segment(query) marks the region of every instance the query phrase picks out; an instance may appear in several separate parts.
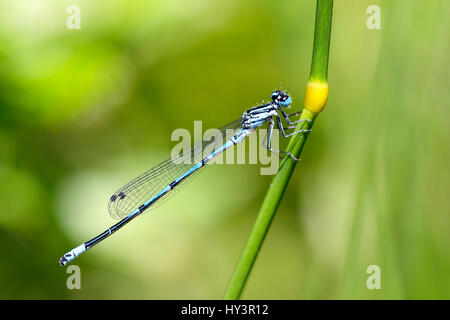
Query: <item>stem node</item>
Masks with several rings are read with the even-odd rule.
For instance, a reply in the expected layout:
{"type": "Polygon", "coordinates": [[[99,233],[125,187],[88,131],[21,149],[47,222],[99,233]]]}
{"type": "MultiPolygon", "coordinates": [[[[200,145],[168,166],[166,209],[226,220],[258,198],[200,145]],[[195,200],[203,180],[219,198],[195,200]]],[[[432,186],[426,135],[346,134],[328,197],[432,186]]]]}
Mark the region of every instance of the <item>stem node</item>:
{"type": "Polygon", "coordinates": [[[328,84],[325,82],[308,82],[306,89],[304,107],[310,111],[314,113],[320,113],[324,108],[327,102],[328,96],[328,84]]]}

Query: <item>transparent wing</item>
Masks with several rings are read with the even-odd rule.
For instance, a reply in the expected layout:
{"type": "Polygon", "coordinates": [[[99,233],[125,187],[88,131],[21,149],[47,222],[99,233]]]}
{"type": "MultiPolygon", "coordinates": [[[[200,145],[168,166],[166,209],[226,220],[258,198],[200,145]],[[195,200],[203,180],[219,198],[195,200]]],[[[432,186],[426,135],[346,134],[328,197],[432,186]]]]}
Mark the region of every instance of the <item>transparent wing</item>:
{"type": "MultiPolygon", "coordinates": [[[[183,153],[181,153],[174,159],[172,157],[162,162],[134,179],[116,191],[111,197],[108,203],[108,210],[111,217],[118,219],[122,219],[147,201],[152,198],[176,179],[213,151],[224,144],[229,134],[234,134],[241,126],[241,120],[240,118],[219,129],[219,133],[206,140],[205,140],[183,153]]],[[[202,167],[181,182],[173,189],[159,199],[151,206],[147,210],[154,209],[172,196],[196,176],[202,169],[202,167]]]]}

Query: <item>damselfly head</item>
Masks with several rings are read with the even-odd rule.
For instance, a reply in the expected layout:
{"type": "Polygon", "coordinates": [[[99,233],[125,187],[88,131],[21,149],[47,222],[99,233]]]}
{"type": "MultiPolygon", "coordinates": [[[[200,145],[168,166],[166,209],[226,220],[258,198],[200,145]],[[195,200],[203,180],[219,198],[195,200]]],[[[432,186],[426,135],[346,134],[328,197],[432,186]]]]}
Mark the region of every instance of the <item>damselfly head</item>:
{"type": "Polygon", "coordinates": [[[288,107],[292,102],[292,100],[290,96],[286,93],[280,90],[277,90],[272,93],[271,97],[274,103],[275,103],[281,106],[282,107],[288,107]]]}

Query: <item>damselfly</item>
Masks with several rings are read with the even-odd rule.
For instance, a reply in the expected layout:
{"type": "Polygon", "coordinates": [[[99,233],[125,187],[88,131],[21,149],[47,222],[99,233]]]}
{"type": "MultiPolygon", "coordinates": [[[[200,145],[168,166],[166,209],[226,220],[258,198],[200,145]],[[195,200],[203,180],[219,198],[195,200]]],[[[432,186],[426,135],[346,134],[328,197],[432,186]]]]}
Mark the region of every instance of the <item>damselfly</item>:
{"type": "Polygon", "coordinates": [[[103,233],[73,249],[60,258],[59,265],[65,265],[90,248],[105,239],[148,209],[154,208],[172,195],[201,171],[202,168],[218,155],[233,146],[242,141],[250,134],[265,123],[269,123],[267,130],[265,147],[272,152],[283,153],[298,161],[290,152],[271,149],[271,139],[276,120],[283,137],[288,137],[306,130],[298,130],[288,134],[284,130],[295,128],[295,124],[306,120],[291,121],[290,117],[302,113],[300,112],[288,114],[282,109],[291,106],[292,98],[286,93],[278,89],[271,94],[271,102],[245,111],[240,118],[219,129],[220,133],[207,140],[203,141],[175,159],[171,158],[163,162],[134,179],[114,193],[109,200],[108,207],[109,212],[112,217],[121,220],[103,233]],[[282,117],[287,122],[287,126],[283,126],[282,117]],[[231,130],[231,137],[226,138],[231,130]]]}

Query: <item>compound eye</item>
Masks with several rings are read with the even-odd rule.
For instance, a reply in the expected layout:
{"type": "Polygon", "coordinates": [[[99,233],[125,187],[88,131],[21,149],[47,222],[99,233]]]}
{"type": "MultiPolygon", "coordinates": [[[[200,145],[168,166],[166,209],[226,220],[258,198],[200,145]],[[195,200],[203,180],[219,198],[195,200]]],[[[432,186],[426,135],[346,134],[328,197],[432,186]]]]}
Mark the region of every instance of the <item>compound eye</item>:
{"type": "Polygon", "coordinates": [[[287,95],[284,95],[281,99],[281,100],[279,104],[283,107],[288,107],[292,102],[292,100],[290,96],[286,94],[287,95]]]}

